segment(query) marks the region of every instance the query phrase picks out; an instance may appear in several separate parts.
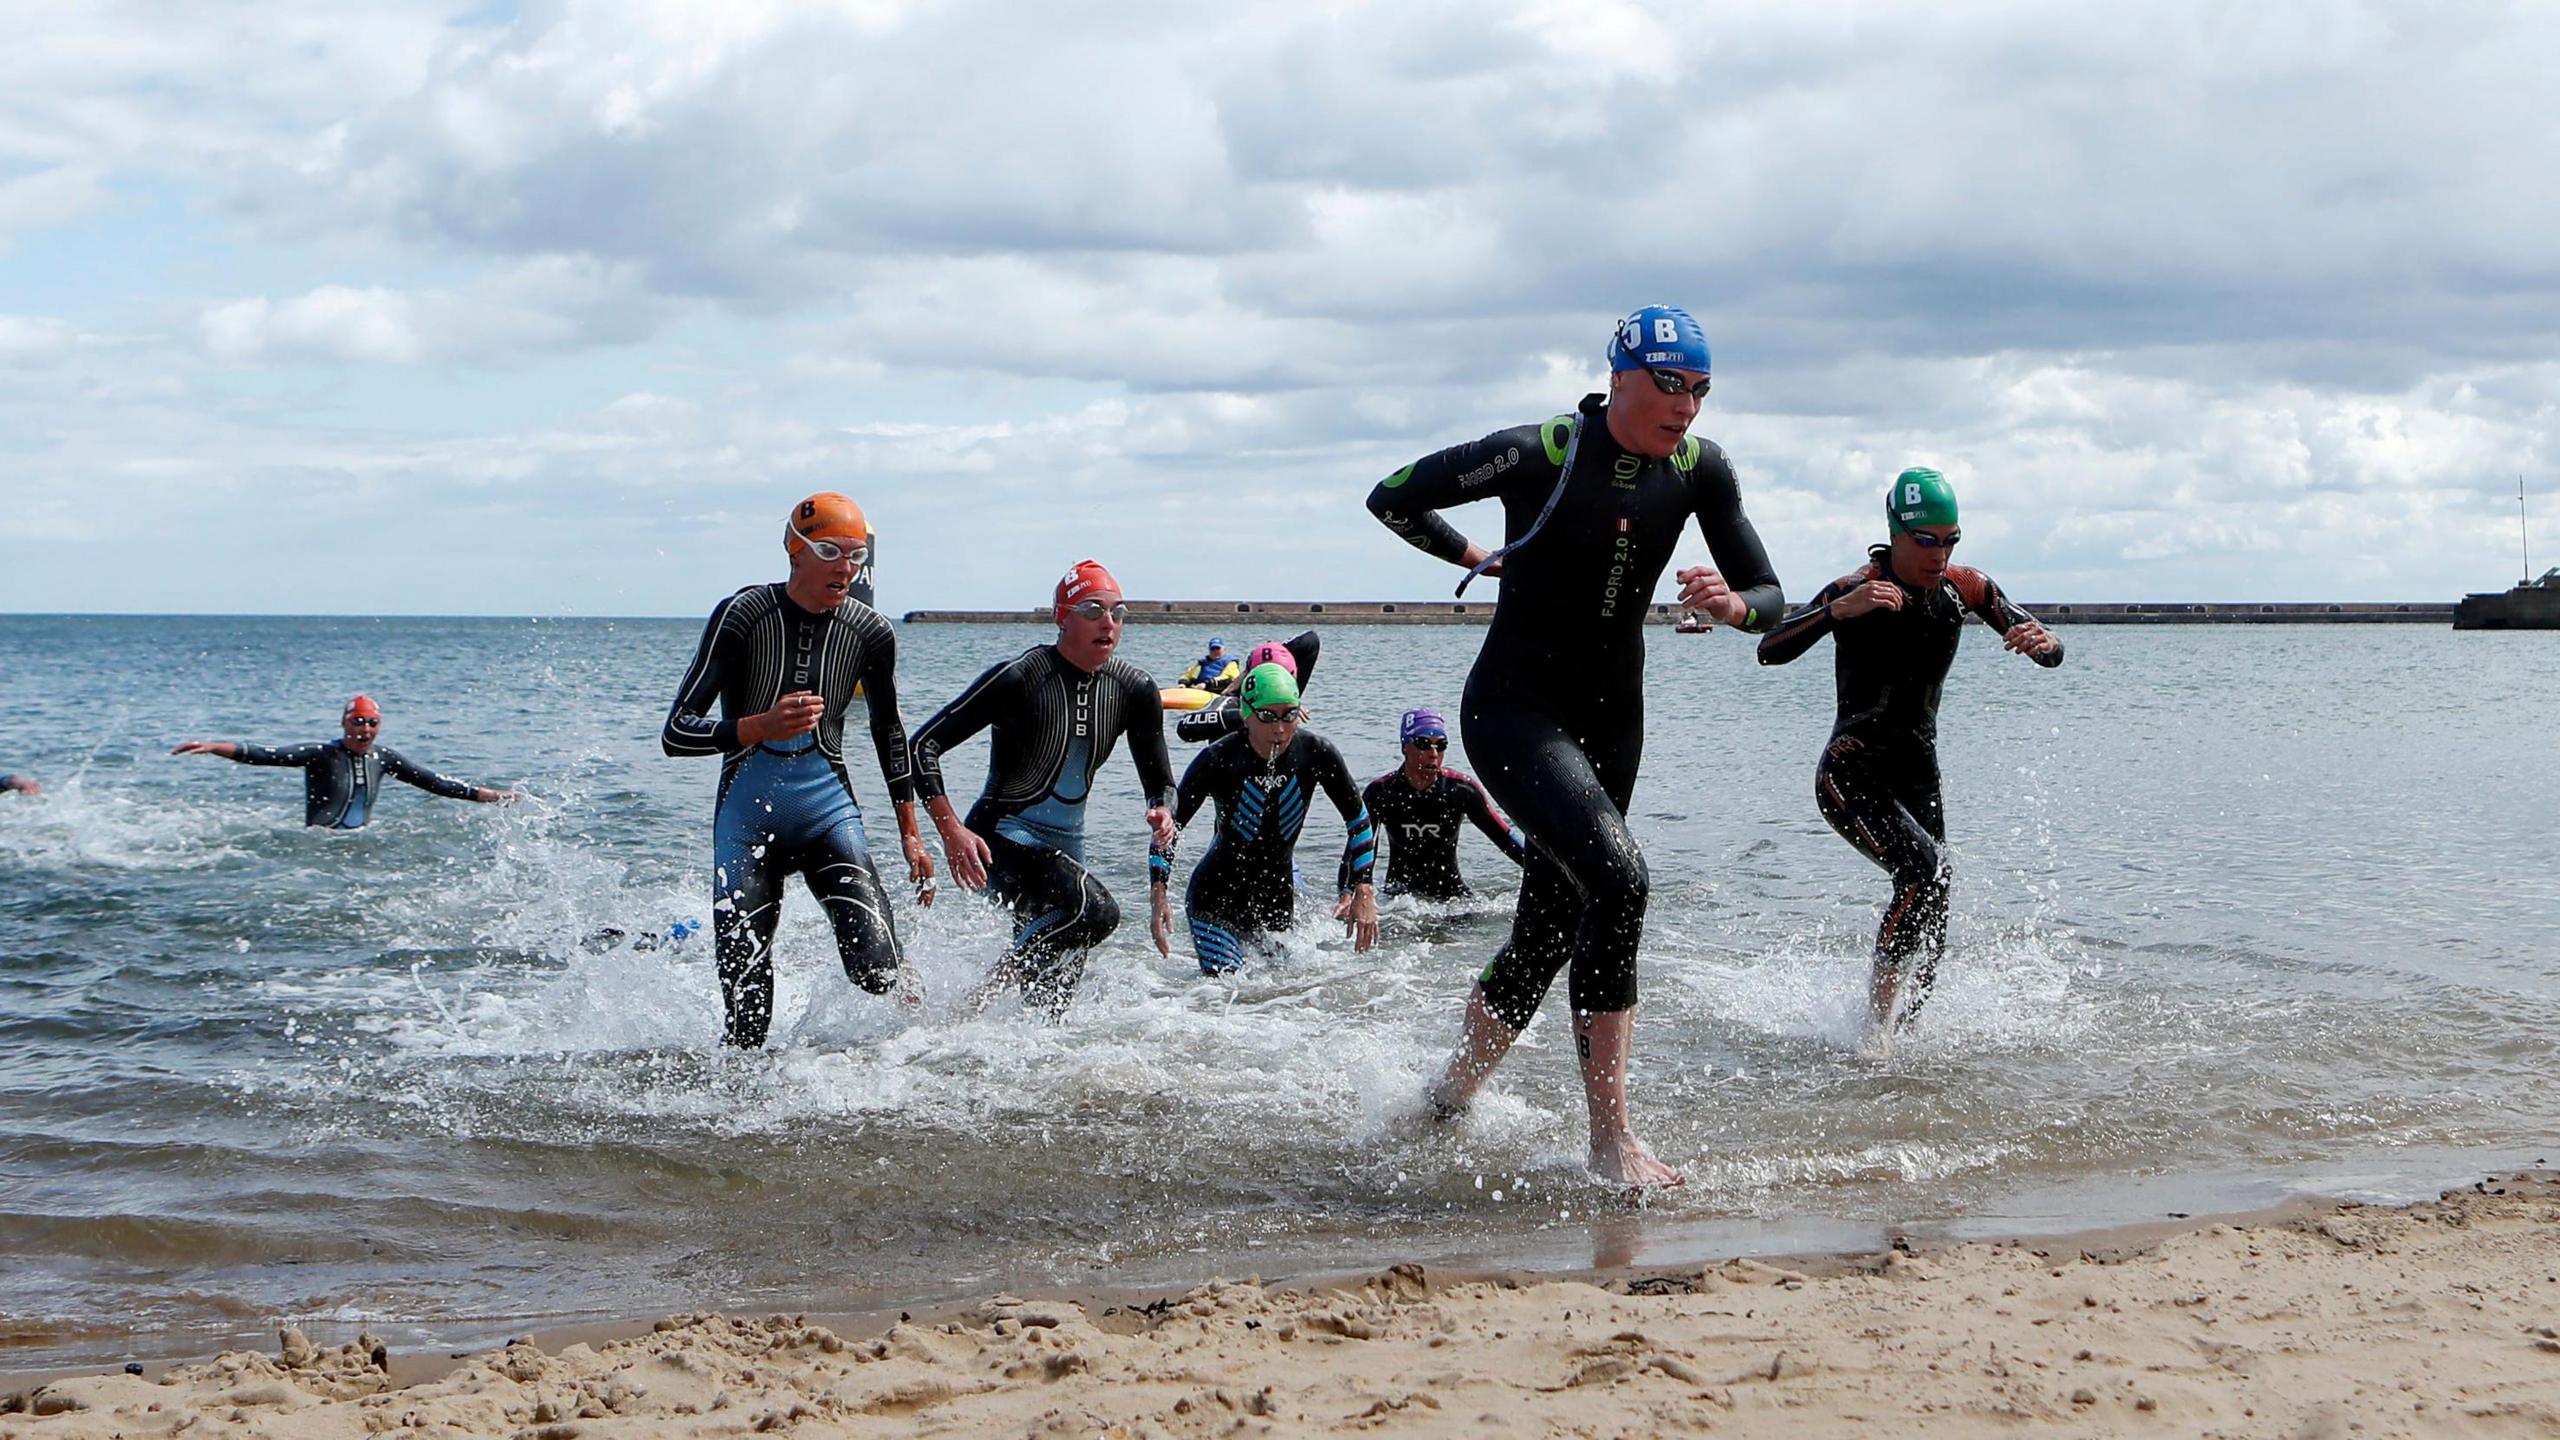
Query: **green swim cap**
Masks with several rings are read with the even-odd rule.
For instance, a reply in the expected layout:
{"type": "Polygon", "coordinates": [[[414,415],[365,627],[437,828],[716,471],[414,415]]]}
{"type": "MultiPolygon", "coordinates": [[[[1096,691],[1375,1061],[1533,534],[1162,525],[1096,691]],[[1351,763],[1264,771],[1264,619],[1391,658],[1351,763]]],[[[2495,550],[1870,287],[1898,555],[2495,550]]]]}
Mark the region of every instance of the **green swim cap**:
{"type": "Polygon", "coordinates": [[[1277,706],[1297,706],[1300,702],[1300,692],[1295,679],[1277,663],[1265,663],[1255,667],[1244,676],[1238,692],[1240,703],[1248,714],[1266,708],[1277,706]]]}
{"type": "Polygon", "coordinates": [[[1903,533],[1922,526],[1941,527],[1959,524],[1957,502],[1953,489],[1940,472],[1924,466],[1905,469],[1895,480],[1888,494],[1886,507],[1891,530],[1895,533],[1903,533]]]}

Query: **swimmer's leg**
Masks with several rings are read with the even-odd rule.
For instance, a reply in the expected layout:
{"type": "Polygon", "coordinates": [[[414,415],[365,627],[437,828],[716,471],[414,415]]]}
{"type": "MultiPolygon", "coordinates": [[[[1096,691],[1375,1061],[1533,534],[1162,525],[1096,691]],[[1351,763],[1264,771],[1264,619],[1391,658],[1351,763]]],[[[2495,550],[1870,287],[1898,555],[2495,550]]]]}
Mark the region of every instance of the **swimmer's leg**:
{"type": "Polygon", "coordinates": [[[1461,1040],[1427,1098],[1434,1116],[1446,1119],[1463,1112],[1535,1015],[1554,978],[1569,961],[1580,914],[1569,878],[1534,849],[1525,867],[1510,938],[1486,966],[1470,995],[1461,1040]]]}
{"type": "Polygon", "coordinates": [[[1870,1023],[1879,1034],[1890,1026],[1911,1024],[1925,1000],[1944,947],[1952,875],[1941,845],[1942,825],[1936,801],[1934,776],[1918,813],[1856,758],[1862,753],[1853,741],[1841,741],[1828,750],[1816,774],[1817,807],[1835,831],[1893,877],[1894,892],[1877,931],[1870,985],[1870,1023]]]}
{"type": "Polygon", "coordinates": [[[747,859],[715,867],[714,923],[716,967],[724,1002],[726,1045],[752,1050],[766,1044],[772,1015],[774,980],[771,946],[778,914],[781,889],[776,869],[760,859],[747,859]]]}
{"type": "Polygon", "coordinates": [[[891,910],[858,823],[835,826],[806,864],[805,882],[830,919],[840,959],[848,978],[865,991],[874,995],[891,993],[902,973],[902,958],[891,910]]]}

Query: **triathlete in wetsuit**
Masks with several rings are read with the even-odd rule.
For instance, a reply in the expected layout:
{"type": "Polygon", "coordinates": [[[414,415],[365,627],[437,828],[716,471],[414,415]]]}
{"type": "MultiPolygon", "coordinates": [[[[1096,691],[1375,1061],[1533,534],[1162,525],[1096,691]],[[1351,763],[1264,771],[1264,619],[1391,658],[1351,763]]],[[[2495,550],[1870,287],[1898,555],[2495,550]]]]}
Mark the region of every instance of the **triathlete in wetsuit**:
{"type": "MultiPolygon", "coordinates": [[[[1374,831],[1347,764],[1329,740],[1301,728],[1303,713],[1296,684],[1280,665],[1265,663],[1246,673],[1238,694],[1248,716],[1246,732],[1219,740],[1195,757],[1181,781],[1174,818],[1177,826],[1187,824],[1205,801],[1216,800],[1216,834],[1191,876],[1185,903],[1198,964],[1204,975],[1241,969],[1246,946],[1270,933],[1287,929],[1294,922],[1294,850],[1314,792],[1321,790],[1341,814],[1347,827],[1337,916],[1351,922],[1356,951],[1369,949],[1376,936],[1374,831]]],[[[1169,886],[1175,847],[1169,840],[1150,848],[1151,884],[1159,897],[1169,886]]]]}
{"type": "Polygon", "coordinates": [[[1444,763],[1448,736],[1445,720],[1433,709],[1406,711],[1399,726],[1404,759],[1398,768],[1370,781],[1363,791],[1363,802],[1387,841],[1388,871],[1383,891],[1390,895],[1406,893],[1433,900],[1451,900],[1471,894],[1458,867],[1458,842],[1462,825],[1473,824],[1516,864],[1528,863],[1526,839],[1502,818],[1479,782],[1444,763]]]}
{"type": "Polygon", "coordinates": [[[362,694],[352,697],[342,714],[342,739],[276,748],[235,742],[188,741],[174,748],[173,754],[210,754],[248,765],[301,768],[306,775],[306,826],[352,830],[366,825],[386,775],[443,797],[489,803],[515,799],[515,791],[491,789],[439,775],[378,744],[381,716],[377,703],[362,694]]]}
{"type": "Polygon", "coordinates": [[[991,668],[914,733],[919,783],[957,878],[1012,906],[1019,924],[1011,946],[978,994],[982,1000],[1005,982],[1019,983],[1027,1002],[1054,1017],[1063,1013],[1084,970],[1086,952],[1116,930],[1121,915],[1114,897],[1084,865],[1085,807],[1095,776],[1122,735],[1128,735],[1155,841],[1170,840],[1173,781],[1165,743],[1159,690],[1147,672],[1114,657],[1127,611],[1120,586],[1098,562],[1086,559],[1061,578],[1052,601],[1060,638],[991,668]],[[963,824],[948,801],[940,758],[953,746],[992,727],[988,781],[963,824]]]}
{"type": "MultiPolygon", "coordinates": [[[[1278,663],[1304,689],[1309,682],[1320,652],[1319,634],[1310,629],[1284,642],[1262,642],[1248,651],[1244,668],[1248,671],[1265,663],[1278,663]]],[[[1176,722],[1176,736],[1185,743],[1203,743],[1244,731],[1244,713],[1235,694],[1229,692],[1198,711],[1184,712],[1176,722]]]]}
{"type": "Polygon", "coordinates": [[[796,871],[827,914],[846,976],[870,994],[889,993],[903,963],[891,911],[868,848],[864,821],[843,756],[841,727],[858,684],[865,691],[874,748],[897,819],[911,879],[924,899],[933,869],[916,821],[909,751],[897,706],[894,632],[885,619],[851,593],[866,560],[867,523],[853,500],[823,491],[794,507],[783,536],[791,578],[740,590],[715,606],[661,731],[668,756],[721,755],[713,835],[715,957],[724,1003],[726,1044],[742,1048],[761,1047],[769,1035],[774,989],[772,949],[784,879],[796,871]]]}
{"type": "Polygon", "coordinates": [[[1443,1114],[1463,1107],[1535,1013],[1556,972],[1567,965],[1591,1126],[1591,1165],[1604,1177],[1638,1187],[1679,1181],[1630,1131],[1626,1109],[1626,1067],[1648,881],[1643,857],[1625,822],[1643,742],[1644,614],[1684,526],[1694,515],[1717,564],[1680,570],[1680,606],[1736,628],[1762,631],[1779,619],[1784,600],[1721,448],[1687,434],[1709,383],[1709,349],[1696,321],[1677,308],[1651,306],[1622,321],[1610,348],[1611,388],[1568,414],[1437,452],[1387,477],[1368,496],[1371,513],[1425,553],[1503,580],[1494,615],[1464,693],[1461,718],[1475,770],[1532,844],[1509,942],[1485,969],[1470,1000],[1466,1037],[1432,1096],[1443,1114]],[[1484,498],[1502,502],[1507,544],[1488,555],[1433,512],[1484,498]]]}
{"type": "Polygon", "coordinates": [[[1940,695],[1969,612],[2003,635],[2006,648],[2050,669],[2062,663],[2063,643],[2011,601],[1985,573],[1949,563],[1960,536],[1955,495],[1938,471],[1915,467],[1898,476],[1886,500],[1891,542],[1871,548],[1869,564],[1830,583],[1759,643],[1761,664],[1785,664],[1802,655],[1826,634],[1834,637],[1838,718],[1816,772],[1817,805],[1833,829],[1893,877],[1894,893],[1878,932],[1871,989],[1872,1020],[1880,1031],[1895,1019],[1896,996],[1907,973],[1910,995],[1899,1022],[1917,1018],[1945,945],[1950,883],[1935,736],[1940,695]]]}

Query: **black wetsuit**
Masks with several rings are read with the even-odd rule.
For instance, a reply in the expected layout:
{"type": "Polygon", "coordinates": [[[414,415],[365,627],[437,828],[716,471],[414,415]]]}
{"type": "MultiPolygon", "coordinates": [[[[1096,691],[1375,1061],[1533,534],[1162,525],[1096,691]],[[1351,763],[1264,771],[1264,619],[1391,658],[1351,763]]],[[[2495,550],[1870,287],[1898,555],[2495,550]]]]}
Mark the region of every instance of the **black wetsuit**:
{"type": "Polygon", "coordinates": [[[824,613],[803,609],[775,582],[742,589],[715,606],[662,729],[662,749],[671,756],[722,755],[714,828],[714,925],[729,1044],[750,1048],[763,1045],[770,1028],[774,979],[771,950],[784,878],[796,871],[829,917],[845,974],[868,993],[887,993],[901,964],[898,940],[842,751],[843,720],[858,684],[865,691],[874,746],[893,803],[914,798],[909,749],[899,716],[895,680],[895,632],[881,615],[856,599],[824,613]],[[738,721],[771,709],[786,693],[815,693],[825,704],[813,733],[752,746],[739,743],[738,721]]]}
{"type": "Polygon", "coordinates": [[[1408,893],[1434,900],[1456,899],[1470,893],[1458,866],[1458,843],[1462,824],[1474,824],[1515,864],[1526,864],[1529,853],[1524,838],[1499,815],[1481,784],[1463,772],[1445,765],[1429,787],[1416,790],[1400,767],[1371,781],[1363,791],[1363,803],[1387,840],[1388,873],[1382,889],[1387,894],[1408,893]]]}
{"type": "Polygon", "coordinates": [[[1532,846],[1508,942],[1481,978],[1488,1007],[1514,1029],[1525,1027],[1559,969],[1571,965],[1570,998],[1575,1012],[1625,1011],[1637,1002],[1635,960],[1649,890],[1645,862],[1624,818],[1637,778],[1643,739],[1644,650],[1641,629],[1652,593],[1689,518],[1695,515],[1721,574],[1746,607],[1745,630],[1765,630],[1780,617],[1784,599],[1720,447],[1691,436],[1671,458],[1625,453],[1608,433],[1605,398],[1594,394],[1573,415],[1510,429],[1427,456],[1377,485],[1367,500],[1372,513],[1415,547],[1455,563],[1468,543],[1434,511],[1482,499],[1501,500],[1507,541],[1539,532],[1504,559],[1496,610],[1464,693],[1461,716],[1467,756],[1532,846]],[[1581,436],[1568,485],[1556,485],[1577,427],[1581,436]]]}
{"type": "MultiPolygon", "coordinates": [[[[1264,934],[1289,928],[1294,918],[1294,851],[1313,792],[1320,789],[1344,817],[1347,840],[1338,873],[1342,887],[1372,882],[1376,852],[1374,829],[1346,762],[1329,740],[1303,728],[1278,756],[1266,760],[1252,749],[1249,735],[1232,735],[1211,745],[1193,760],[1181,781],[1175,814],[1177,825],[1187,824],[1205,800],[1216,800],[1218,816],[1215,836],[1192,874],[1186,890],[1186,909],[1200,970],[1212,974],[1240,969],[1246,944],[1264,934]]],[[[1151,846],[1150,874],[1169,880],[1175,852],[1171,846],[1151,846]]]]}
{"type": "MultiPolygon", "coordinates": [[[[1184,743],[1204,743],[1243,731],[1245,719],[1239,699],[1231,690],[1200,710],[1183,713],[1176,723],[1176,734],[1184,743]]],[[[1320,643],[1317,632],[1310,630],[1282,643],[1298,663],[1297,680],[1302,693],[1310,680],[1319,655],[1320,643]]]]}
{"type": "MultiPolygon", "coordinates": [[[[1938,585],[1924,592],[1895,579],[1905,598],[1900,610],[1878,609],[1841,621],[1830,615],[1831,602],[1874,579],[1890,577],[1890,546],[1876,546],[1868,566],[1830,583],[1759,643],[1761,664],[1787,664],[1828,634],[1835,638],[1836,724],[1816,771],[1816,804],[1834,830],[1893,877],[1894,895],[1879,928],[1875,951],[1881,963],[1911,967],[1904,1021],[1918,1015],[1944,949],[1952,874],[1944,852],[1945,827],[1935,740],[1939,699],[1969,612],[2001,634],[2030,619],[1982,571],[1952,565],[1938,585]]],[[[2062,663],[2058,639],[2052,652],[2031,657],[2047,669],[2062,663]]]]}
{"type": "Polygon", "coordinates": [[[988,894],[1012,906],[1019,924],[1005,963],[1019,973],[1025,1000],[1054,1015],[1063,1012],[1084,969],[1085,953],[1116,930],[1121,915],[1114,897],[1083,865],[1085,809],[1094,776],[1126,733],[1149,806],[1171,805],[1173,782],[1164,738],[1160,691],[1145,670],[1115,658],[1090,675],[1067,661],[1054,644],[1043,644],[990,669],[914,733],[920,793],[927,802],[946,792],[939,759],[950,747],[992,726],[990,763],[986,787],[963,821],[992,850],[988,894]]]}
{"type": "Polygon", "coordinates": [[[303,768],[306,788],[306,826],[354,830],[367,823],[383,778],[387,776],[447,798],[468,800],[477,798],[477,786],[431,772],[378,743],[361,756],[347,749],[344,739],[283,747],[238,744],[232,759],[244,765],[303,768]]]}

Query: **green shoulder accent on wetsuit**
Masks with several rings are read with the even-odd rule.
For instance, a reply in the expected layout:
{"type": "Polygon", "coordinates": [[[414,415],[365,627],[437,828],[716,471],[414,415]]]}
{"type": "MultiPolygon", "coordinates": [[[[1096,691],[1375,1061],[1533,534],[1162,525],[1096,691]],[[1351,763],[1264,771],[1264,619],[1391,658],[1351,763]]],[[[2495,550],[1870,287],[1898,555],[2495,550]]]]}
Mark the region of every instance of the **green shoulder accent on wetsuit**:
{"type": "Polygon", "coordinates": [[[1382,482],[1384,487],[1390,489],[1399,488],[1409,480],[1416,465],[1409,464],[1392,474],[1382,482]]]}
{"type": "Polygon", "coordinates": [[[1546,455],[1550,462],[1559,465],[1563,464],[1577,416],[1569,413],[1554,417],[1541,426],[1541,436],[1546,455]]]}
{"type": "Polygon", "coordinates": [[[1694,468],[1702,452],[1701,443],[1695,436],[1685,437],[1671,458],[1676,469],[1684,475],[1694,468]]]}

